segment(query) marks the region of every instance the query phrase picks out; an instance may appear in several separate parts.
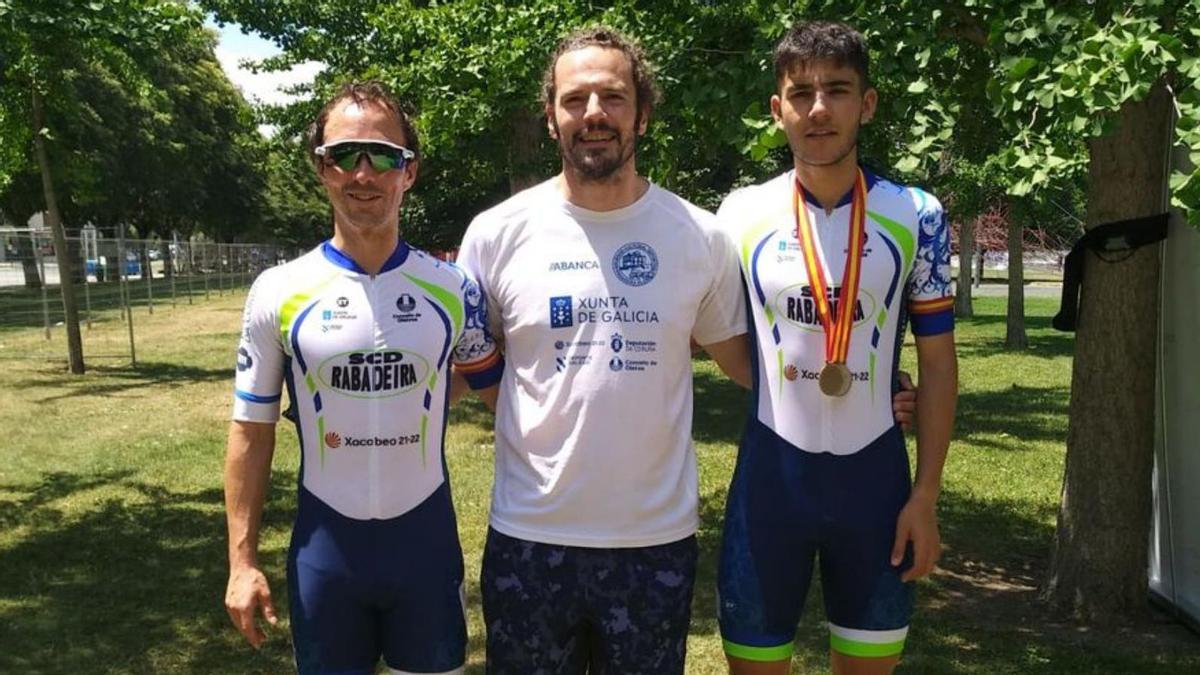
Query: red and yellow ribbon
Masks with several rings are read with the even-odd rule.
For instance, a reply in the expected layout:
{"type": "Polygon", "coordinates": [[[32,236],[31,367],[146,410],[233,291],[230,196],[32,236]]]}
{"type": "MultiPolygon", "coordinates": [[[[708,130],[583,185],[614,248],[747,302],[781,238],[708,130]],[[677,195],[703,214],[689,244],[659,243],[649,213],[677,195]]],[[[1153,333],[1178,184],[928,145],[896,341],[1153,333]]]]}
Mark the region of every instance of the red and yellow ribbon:
{"type": "Polygon", "coordinates": [[[804,188],[797,176],[794,183],[793,206],[796,225],[796,237],[800,241],[806,269],[817,310],[826,338],[826,363],[845,363],[848,354],[852,327],[860,281],[862,256],[865,244],[866,180],[862,170],[858,168],[852,194],[850,222],[846,264],[843,272],[838,309],[835,316],[829,302],[828,289],[819,258],[812,227],[805,201],[804,188]]]}

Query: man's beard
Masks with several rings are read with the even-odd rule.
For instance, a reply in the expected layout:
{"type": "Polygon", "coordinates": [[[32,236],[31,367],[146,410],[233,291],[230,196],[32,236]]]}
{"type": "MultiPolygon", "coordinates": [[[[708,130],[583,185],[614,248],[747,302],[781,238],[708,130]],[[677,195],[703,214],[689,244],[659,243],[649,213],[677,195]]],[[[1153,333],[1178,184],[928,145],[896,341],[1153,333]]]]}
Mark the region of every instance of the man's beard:
{"type": "Polygon", "coordinates": [[[602,181],[610,178],[635,156],[636,134],[625,135],[608,125],[598,125],[579,130],[568,143],[559,133],[560,153],[565,164],[585,180],[602,181]],[[597,132],[598,130],[617,134],[616,154],[610,153],[607,147],[596,151],[589,151],[582,147],[582,138],[585,134],[597,132]]]}

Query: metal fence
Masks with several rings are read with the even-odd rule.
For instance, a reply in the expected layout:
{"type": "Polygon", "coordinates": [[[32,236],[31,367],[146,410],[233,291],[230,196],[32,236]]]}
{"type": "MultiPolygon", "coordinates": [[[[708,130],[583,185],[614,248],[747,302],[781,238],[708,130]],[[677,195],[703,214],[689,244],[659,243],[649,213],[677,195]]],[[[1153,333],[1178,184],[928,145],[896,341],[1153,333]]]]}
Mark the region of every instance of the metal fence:
{"type": "MultiPolygon", "coordinates": [[[[71,257],[76,299],[87,358],[118,358],[136,361],[136,314],[190,305],[198,299],[219,296],[245,289],[263,269],[295,257],[300,251],[271,244],[227,244],[176,239],[160,240],[125,239],[119,234],[106,236],[93,228],[84,228],[79,237],[68,237],[66,256],[71,257]],[[119,332],[106,331],[103,339],[89,331],[96,323],[119,321],[129,326],[118,341],[112,337],[119,332]]],[[[65,358],[64,315],[57,257],[49,230],[0,228],[0,358],[65,358]],[[35,343],[27,338],[32,329],[45,338],[35,343]]]]}

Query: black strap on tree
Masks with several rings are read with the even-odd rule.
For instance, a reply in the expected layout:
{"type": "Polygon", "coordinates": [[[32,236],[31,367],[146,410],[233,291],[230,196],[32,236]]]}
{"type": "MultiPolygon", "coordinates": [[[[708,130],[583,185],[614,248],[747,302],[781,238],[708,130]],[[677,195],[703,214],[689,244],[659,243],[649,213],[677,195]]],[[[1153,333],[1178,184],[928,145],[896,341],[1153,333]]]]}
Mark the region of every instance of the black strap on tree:
{"type": "Polygon", "coordinates": [[[1131,256],[1137,248],[1163,240],[1167,237],[1169,213],[1155,215],[1103,224],[1088,230],[1074,245],[1066,258],[1060,311],[1052,320],[1052,326],[1061,331],[1072,332],[1076,330],[1078,310],[1079,292],[1084,272],[1084,254],[1086,250],[1093,250],[1101,260],[1111,263],[1121,262],[1131,256]]]}

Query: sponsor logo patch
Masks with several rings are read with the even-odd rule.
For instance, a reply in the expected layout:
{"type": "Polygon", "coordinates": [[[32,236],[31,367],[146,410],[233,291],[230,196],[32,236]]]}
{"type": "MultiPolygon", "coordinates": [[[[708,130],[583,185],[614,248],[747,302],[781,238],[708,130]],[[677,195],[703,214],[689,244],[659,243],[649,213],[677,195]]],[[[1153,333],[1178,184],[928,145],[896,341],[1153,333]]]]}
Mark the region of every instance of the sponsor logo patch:
{"type": "Polygon", "coordinates": [[[237,354],[237,358],[236,367],[239,372],[244,372],[253,366],[253,359],[249,354],[245,347],[239,347],[237,354]]]}
{"type": "Polygon", "coordinates": [[[578,261],[554,261],[550,263],[548,272],[572,271],[585,270],[594,270],[600,267],[598,261],[592,260],[582,260],[578,261]]]}
{"type": "Polygon", "coordinates": [[[551,328],[558,328],[569,327],[573,325],[573,302],[571,296],[556,296],[549,299],[549,307],[551,328]]]}
{"type": "Polygon", "coordinates": [[[406,350],[381,350],[377,351],[352,351],[335,355],[322,362],[318,370],[318,376],[324,385],[344,395],[357,398],[386,398],[409,391],[427,379],[430,371],[429,362],[422,356],[406,350]]]}
{"type": "Polygon", "coordinates": [[[630,286],[643,286],[654,279],[660,266],[655,250],[647,244],[640,242],[631,242],[620,247],[613,256],[612,263],[612,269],[619,280],[630,286]]]}

